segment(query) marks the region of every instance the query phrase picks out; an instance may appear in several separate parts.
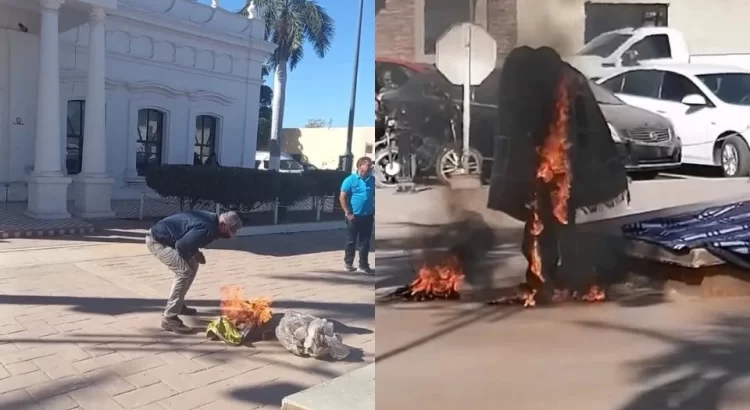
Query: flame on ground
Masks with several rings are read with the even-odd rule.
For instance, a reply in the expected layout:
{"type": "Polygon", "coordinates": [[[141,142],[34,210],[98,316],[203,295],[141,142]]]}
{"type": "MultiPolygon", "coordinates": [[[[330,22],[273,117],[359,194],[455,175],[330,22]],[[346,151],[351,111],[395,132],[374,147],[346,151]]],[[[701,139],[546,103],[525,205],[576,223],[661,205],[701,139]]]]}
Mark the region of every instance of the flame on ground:
{"type": "Polygon", "coordinates": [[[239,286],[225,286],[221,288],[221,300],[220,307],[222,316],[226,318],[239,328],[252,328],[261,326],[271,320],[272,316],[272,312],[270,307],[271,301],[265,298],[257,298],[249,300],[245,299],[243,289],[239,286]]]}
{"type": "Polygon", "coordinates": [[[409,285],[405,287],[397,289],[392,295],[395,296],[417,301],[421,300],[440,299],[456,299],[460,297],[459,291],[464,281],[465,276],[463,265],[458,257],[454,255],[448,255],[440,264],[425,264],[419,269],[416,279],[409,285]]]}

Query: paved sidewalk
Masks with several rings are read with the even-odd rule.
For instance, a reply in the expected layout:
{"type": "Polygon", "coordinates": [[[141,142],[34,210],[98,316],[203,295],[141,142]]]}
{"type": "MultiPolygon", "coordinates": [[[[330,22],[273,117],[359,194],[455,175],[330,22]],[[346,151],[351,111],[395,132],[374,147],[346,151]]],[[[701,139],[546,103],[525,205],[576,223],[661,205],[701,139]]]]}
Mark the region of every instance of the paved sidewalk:
{"type": "Polygon", "coordinates": [[[190,303],[206,316],[185,319],[189,325],[200,326],[218,315],[219,289],[224,284],[242,284],[248,297],[272,296],[275,314],[291,308],[332,319],[347,344],[357,349],[343,363],[296,358],[274,341],[257,342],[254,347],[232,347],[206,339],[203,333],[180,337],[157,328],[171,276],[146,249],[138,235],[129,234],[116,238],[20,239],[0,240],[0,410],[41,409],[80,410],[128,409],[159,410],[279,408],[283,397],[372,362],[374,353],[373,279],[341,273],[340,232],[324,232],[293,235],[241,238],[205,251],[209,264],[202,267],[188,297],[190,303]]]}

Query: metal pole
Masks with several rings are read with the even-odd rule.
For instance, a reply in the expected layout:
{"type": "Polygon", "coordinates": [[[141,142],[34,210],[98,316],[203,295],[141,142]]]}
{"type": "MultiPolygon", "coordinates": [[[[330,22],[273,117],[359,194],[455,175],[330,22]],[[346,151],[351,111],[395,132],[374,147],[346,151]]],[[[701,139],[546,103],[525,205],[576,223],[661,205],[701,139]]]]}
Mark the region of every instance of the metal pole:
{"type": "Polygon", "coordinates": [[[466,41],[465,45],[466,55],[466,69],[463,90],[463,148],[462,161],[463,171],[468,174],[469,170],[470,129],[471,115],[471,44],[472,24],[465,24],[465,37],[466,41]]]}
{"type": "Polygon", "coordinates": [[[359,12],[357,30],[357,34],[354,66],[353,81],[351,93],[351,98],[348,122],[346,147],[344,165],[344,171],[352,172],[353,164],[353,155],[352,150],[353,134],[356,97],[358,74],[358,69],[360,54],[360,48],[362,28],[362,24],[364,0],[360,0],[359,5],[359,12]]]}

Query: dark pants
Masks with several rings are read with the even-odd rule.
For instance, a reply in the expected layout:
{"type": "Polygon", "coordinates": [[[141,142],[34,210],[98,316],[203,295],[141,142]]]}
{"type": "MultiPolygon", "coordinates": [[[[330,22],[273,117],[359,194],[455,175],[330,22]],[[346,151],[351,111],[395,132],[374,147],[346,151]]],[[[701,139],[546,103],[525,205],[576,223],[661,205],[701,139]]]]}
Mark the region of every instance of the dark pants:
{"type": "Polygon", "coordinates": [[[353,220],[346,219],[347,229],[347,240],[345,250],[345,256],[344,260],[347,265],[353,265],[357,246],[359,243],[359,267],[369,267],[368,255],[370,248],[370,241],[373,231],[374,219],[374,215],[356,215],[353,220]]]}

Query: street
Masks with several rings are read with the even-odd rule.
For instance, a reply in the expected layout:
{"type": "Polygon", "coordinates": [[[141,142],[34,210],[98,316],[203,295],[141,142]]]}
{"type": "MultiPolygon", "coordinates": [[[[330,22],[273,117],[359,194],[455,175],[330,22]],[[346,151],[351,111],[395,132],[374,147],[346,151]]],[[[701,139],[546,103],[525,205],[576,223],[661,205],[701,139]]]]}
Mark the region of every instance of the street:
{"type": "MultiPolygon", "coordinates": [[[[488,306],[477,300],[412,303],[378,303],[375,312],[380,341],[377,347],[377,404],[383,408],[477,409],[650,410],[671,408],[725,410],[746,408],[750,393],[750,367],[744,363],[750,337],[746,298],[693,299],[648,289],[640,297],[596,305],[574,305],[526,310],[516,307],[488,306]]],[[[422,239],[438,233],[451,214],[439,206],[447,196],[436,187],[411,196],[378,191],[377,251],[379,275],[376,292],[381,295],[396,286],[408,284],[413,277],[414,263],[409,255],[418,256],[427,242],[422,239]]],[[[632,201],[630,209],[616,222],[601,221],[582,226],[595,232],[616,230],[623,221],[641,218],[640,214],[660,214],[660,209],[750,196],[746,179],[663,178],[650,181],[636,181],[631,187],[632,201]]],[[[486,191],[460,193],[465,207],[482,216],[495,235],[492,248],[484,255],[480,272],[466,272],[470,282],[483,288],[502,288],[521,282],[526,262],[519,252],[521,224],[485,209],[486,191]]]]}
{"type": "Polygon", "coordinates": [[[150,254],[143,243],[143,230],[112,230],[107,233],[49,239],[5,239],[0,250],[0,410],[42,409],[85,410],[129,409],[158,410],[279,408],[283,397],[373,362],[374,348],[374,311],[371,278],[342,274],[341,231],[241,238],[216,243],[205,252],[209,264],[202,266],[186,302],[199,310],[199,317],[184,317],[187,325],[205,329],[205,323],[219,315],[219,289],[224,285],[236,284],[244,286],[246,297],[271,296],[274,315],[292,309],[334,320],[335,329],[353,349],[350,357],[340,362],[295,357],[274,340],[258,341],[251,347],[230,347],[219,341],[209,341],[203,332],[185,336],[161,331],[158,323],[173,275],[150,254]]]}

